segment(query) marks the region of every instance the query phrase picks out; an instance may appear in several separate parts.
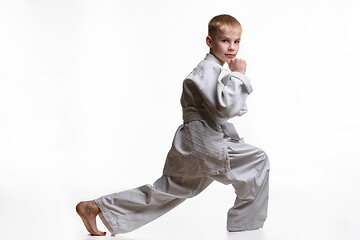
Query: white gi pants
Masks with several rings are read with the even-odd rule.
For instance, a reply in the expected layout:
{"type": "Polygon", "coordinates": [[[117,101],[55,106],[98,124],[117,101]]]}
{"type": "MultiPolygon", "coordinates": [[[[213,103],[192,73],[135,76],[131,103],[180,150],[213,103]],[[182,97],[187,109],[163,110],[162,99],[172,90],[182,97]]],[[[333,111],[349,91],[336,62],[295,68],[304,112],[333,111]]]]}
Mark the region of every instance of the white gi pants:
{"type": "Polygon", "coordinates": [[[233,140],[228,138],[226,143],[231,167],[230,171],[222,174],[207,177],[193,178],[163,176],[151,185],[145,185],[134,189],[108,195],[99,198],[94,200],[101,210],[99,215],[104,224],[113,235],[132,231],[144,225],[166,213],[187,199],[195,196],[205,189],[214,180],[218,181],[224,184],[231,184],[235,188],[236,198],[234,205],[228,212],[227,229],[230,231],[235,231],[254,230],[262,227],[267,217],[268,194],[269,182],[268,184],[269,164],[267,155],[260,149],[250,145],[242,141],[233,140]]]}

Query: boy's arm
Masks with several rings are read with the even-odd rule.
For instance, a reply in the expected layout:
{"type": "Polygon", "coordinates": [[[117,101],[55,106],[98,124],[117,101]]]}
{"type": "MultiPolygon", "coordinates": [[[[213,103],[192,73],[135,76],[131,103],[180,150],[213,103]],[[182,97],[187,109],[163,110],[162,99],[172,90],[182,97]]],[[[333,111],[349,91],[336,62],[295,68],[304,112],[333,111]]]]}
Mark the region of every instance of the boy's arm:
{"type": "MultiPolygon", "coordinates": [[[[211,64],[207,61],[202,61],[184,81],[184,90],[189,93],[187,95],[194,97],[193,102],[200,102],[202,97],[202,103],[201,105],[211,112],[215,117],[228,119],[236,116],[240,116],[247,112],[246,100],[247,96],[252,92],[252,87],[248,78],[243,74],[235,71],[230,73],[227,70],[216,64],[211,64]],[[197,88],[198,92],[193,90],[197,88]]],[[[244,68],[242,69],[236,69],[243,72],[244,68]]]]}
{"type": "Polygon", "coordinates": [[[245,60],[241,59],[235,59],[228,62],[229,68],[232,72],[232,76],[233,75],[237,78],[243,82],[249,94],[251,93],[253,89],[249,80],[245,75],[246,69],[247,64],[245,60]]]}
{"type": "Polygon", "coordinates": [[[231,118],[235,116],[240,116],[247,112],[246,100],[248,95],[253,91],[252,86],[249,79],[243,74],[239,72],[234,71],[229,74],[218,80],[216,88],[216,92],[214,101],[207,101],[208,109],[216,116],[222,118],[231,118]]]}
{"type": "Polygon", "coordinates": [[[250,94],[253,90],[250,80],[243,74],[239,72],[232,72],[230,76],[230,78],[235,78],[239,80],[243,83],[243,85],[246,89],[248,94],[250,94]]]}

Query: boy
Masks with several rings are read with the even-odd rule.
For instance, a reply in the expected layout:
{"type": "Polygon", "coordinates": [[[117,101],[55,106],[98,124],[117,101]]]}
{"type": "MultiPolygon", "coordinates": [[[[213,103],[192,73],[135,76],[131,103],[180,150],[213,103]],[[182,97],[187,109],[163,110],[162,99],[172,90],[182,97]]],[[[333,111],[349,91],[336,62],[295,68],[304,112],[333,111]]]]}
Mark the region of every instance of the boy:
{"type": "Polygon", "coordinates": [[[233,125],[225,120],[236,116],[240,116],[247,111],[245,100],[253,90],[248,78],[244,75],[246,70],[246,64],[244,60],[235,58],[239,49],[240,38],[242,33],[242,27],[236,19],[228,15],[220,15],[213,18],[209,23],[208,34],[206,42],[210,49],[210,53],[198,65],[183,82],[183,92],[181,98],[184,123],[176,131],[173,143],[167,157],[163,172],[163,176],[152,185],[145,185],[138,188],[104,196],[92,201],[80,202],[76,208],[88,231],[94,235],[106,235],[96,228],[96,216],[99,215],[104,224],[113,235],[132,231],[161,216],[187,199],[196,195],[206,188],[214,179],[224,184],[231,184],[235,188],[236,196],[235,204],[228,212],[227,231],[235,231],[254,230],[262,227],[267,216],[269,162],[266,154],[261,150],[244,142],[238,135],[233,125]],[[229,64],[230,74],[223,66],[225,62],[229,64]]]}

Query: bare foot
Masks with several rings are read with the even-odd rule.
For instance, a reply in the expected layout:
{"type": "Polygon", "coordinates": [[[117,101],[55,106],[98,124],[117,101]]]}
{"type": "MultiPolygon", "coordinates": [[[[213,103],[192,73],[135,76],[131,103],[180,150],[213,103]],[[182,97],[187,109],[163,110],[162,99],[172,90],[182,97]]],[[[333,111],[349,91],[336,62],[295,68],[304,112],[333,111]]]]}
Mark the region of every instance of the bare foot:
{"type": "Polygon", "coordinates": [[[106,235],[106,232],[102,232],[97,229],[96,221],[96,217],[101,211],[94,201],[86,201],[84,202],[80,202],[76,207],[76,211],[83,221],[86,228],[92,235],[98,236],[102,236],[106,235]]]}

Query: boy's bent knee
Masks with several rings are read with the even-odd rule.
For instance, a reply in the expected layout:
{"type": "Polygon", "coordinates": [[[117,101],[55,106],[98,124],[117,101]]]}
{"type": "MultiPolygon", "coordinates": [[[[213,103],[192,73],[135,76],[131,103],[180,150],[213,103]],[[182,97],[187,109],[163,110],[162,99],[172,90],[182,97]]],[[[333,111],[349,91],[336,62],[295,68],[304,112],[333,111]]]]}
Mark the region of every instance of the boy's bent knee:
{"type": "Polygon", "coordinates": [[[269,169],[270,167],[269,158],[265,151],[259,148],[258,149],[259,158],[265,167],[269,169]]]}

